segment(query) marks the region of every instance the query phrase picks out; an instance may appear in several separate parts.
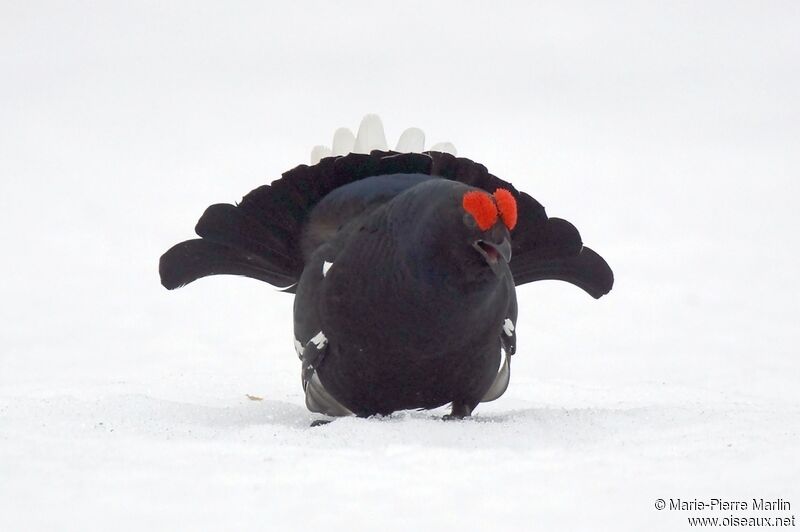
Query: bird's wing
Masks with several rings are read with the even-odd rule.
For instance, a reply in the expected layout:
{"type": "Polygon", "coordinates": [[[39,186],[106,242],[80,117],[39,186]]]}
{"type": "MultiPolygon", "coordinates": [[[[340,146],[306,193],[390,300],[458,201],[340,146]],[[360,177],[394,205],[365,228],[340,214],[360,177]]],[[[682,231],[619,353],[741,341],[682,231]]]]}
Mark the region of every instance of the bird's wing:
{"type": "Polygon", "coordinates": [[[515,292],[512,287],[508,301],[508,306],[500,335],[501,350],[500,351],[501,360],[499,369],[492,384],[481,400],[481,402],[489,402],[495,400],[504,394],[508,387],[510,380],[510,368],[511,356],[515,354],[517,342],[516,325],[518,314],[518,306],[515,292]]]}

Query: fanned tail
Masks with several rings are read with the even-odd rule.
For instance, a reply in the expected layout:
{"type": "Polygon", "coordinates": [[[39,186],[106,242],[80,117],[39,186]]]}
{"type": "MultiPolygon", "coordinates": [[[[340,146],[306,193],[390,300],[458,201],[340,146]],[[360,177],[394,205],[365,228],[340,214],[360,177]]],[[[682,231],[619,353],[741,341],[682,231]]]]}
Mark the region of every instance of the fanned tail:
{"type": "Polygon", "coordinates": [[[208,207],[194,229],[201,239],[188,240],[173,247],[161,257],[159,269],[162,283],[167,289],[174,289],[206,276],[223,274],[240,275],[260,280],[292,292],[303,271],[305,256],[303,248],[304,228],[314,207],[328,194],[339,187],[373,176],[397,174],[425,174],[461,182],[494,193],[499,187],[508,190],[517,202],[518,220],[512,234],[512,257],[510,267],[517,285],[544,279],[559,279],[575,284],[597,298],[609,292],[613,284],[613,274],[605,261],[591,249],[583,247],[578,231],[568,222],[555,218],[548,218],[541,204],[509,183],[493,175],[481,164],[443,152],[404,153],[374,150],[368,154],[351,153],[346,155],[325,157],[313,166],[301,165],[283,174],[280,179],[252,190],[238,205],[216,204],[208,207]]]}

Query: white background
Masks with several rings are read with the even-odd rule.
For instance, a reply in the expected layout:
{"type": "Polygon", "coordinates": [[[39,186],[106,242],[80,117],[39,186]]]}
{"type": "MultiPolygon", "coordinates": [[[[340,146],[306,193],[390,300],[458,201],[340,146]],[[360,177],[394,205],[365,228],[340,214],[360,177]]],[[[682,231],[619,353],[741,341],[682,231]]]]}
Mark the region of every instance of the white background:
{"type": "Polygon", "coordinates": [[[736,517],[800,514],[798,304],[797,199],[800,164],[800,8],[793,2],[572,3],[378,2],[4,2],[0,6],[0,302],[0,530],[684,530],[689,513],[654,509],[655,498],[782,498],[792,502],[793,512],[737,512],[736,517]],[[172,293],[159,286],[156,261],[164,249],[191,236],[194,223],[208,204],[233,201],[307,159],[313,144],[329,144],[335,127],[356,125],[368,111],[382,115],[390,145],[408,125],[425,129],[429,144],[445,140],[578,226],[586,243],[606,257],[617,275],[613,292],[598,302],[563,282],[520,287],[519,345],[509,390],[499,401],[480,406],[473,421],[446,424],[436,418],[445,411],[402,413],[383,420],[346,419],[312,430],[305,410],[291,334],[291,297],[255,280],[211,277],[172,293]]]}

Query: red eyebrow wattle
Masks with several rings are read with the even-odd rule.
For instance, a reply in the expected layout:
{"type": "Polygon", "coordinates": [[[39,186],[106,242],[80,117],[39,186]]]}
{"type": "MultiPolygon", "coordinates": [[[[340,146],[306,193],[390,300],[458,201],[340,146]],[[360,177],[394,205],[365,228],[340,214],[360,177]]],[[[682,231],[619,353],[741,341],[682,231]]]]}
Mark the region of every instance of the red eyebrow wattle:
{"type": "Polygon", "coordinates": [[[479,191],[471,191],[464,194],[462,204],[465,211],[472,215],[476,221],[479,228],[484,231],[492,227],[496,222],[498,218],[498,212],[496,204],[487,193],[479,191]]]}
{"type": "Polygon", "coordinates": [[[501,217],[504,223],[509,230],[513,230],[516,225],[517,221],[517,205],[514,196],[507,189],[499,188],[494,193],[494,197],[501,217]]]}

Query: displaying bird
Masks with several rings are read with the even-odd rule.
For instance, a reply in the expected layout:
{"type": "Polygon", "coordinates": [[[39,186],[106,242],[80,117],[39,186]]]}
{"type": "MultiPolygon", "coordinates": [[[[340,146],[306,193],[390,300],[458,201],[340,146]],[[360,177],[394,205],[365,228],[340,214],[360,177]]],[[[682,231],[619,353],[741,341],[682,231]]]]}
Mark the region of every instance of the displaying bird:
{"type": "Polygon", "coordinates": [[[200,238],[178,243],[160,258],[161,283],[170,290],[209,275],[234,274],[261,280],[294,294],[294,335],[306,405],[311,411],[331,416],[385,415],[403,409],[431,409],[451,403],[450,419],[468,417],[479,403],[497,399],[506,391],[510,378],[510,358],[516,351],[517,304],[515,286],[546,279],[568,281],[597,299],[611,290],[614,274],[601,256],[583,245],[577,229],[567,221],[548,217],[536,199],[489,173],[483,165],[447,152],[455,149],[447,143],[423,153],[424,137],[418,129],[406,130],[397,146],[410,152],[387,151],[379,118],[367,115],[357,137],[345,129],[336,132],[332,149],[317,146],[312,153],[312,165],[299,165],[275,181],[249,192],[238,205],[216,204],[207,208],[194,229],[200,238]]]}

